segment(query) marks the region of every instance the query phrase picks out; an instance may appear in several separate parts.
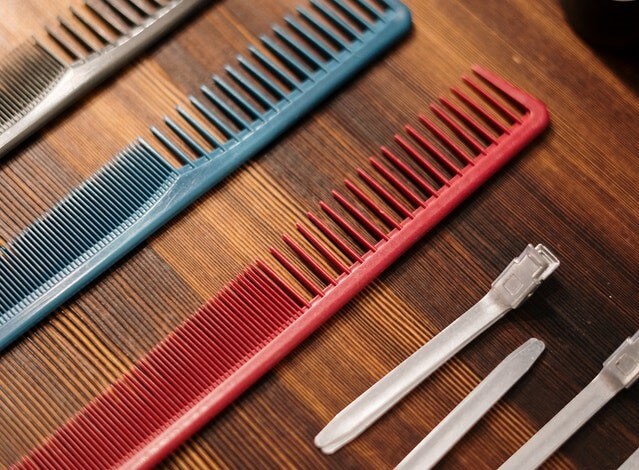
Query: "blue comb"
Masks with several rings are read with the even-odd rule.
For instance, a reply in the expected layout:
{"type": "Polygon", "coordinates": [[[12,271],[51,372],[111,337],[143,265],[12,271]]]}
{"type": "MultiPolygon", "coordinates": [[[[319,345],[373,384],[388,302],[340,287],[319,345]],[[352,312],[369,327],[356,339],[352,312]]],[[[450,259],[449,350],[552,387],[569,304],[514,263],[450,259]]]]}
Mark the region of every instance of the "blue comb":
{"type": "Polygon", "coordinates": [[[284,26],[273,26],[274,36],[260,38],[265,52],[249,47],[250,58],[240,56],[236,67],[226,66],[224,76],[213,76],[214,87],[201,86],[203,98],[189,97],[191,111],[180,106],[176,109],[185,123],[181,126],[167,117],[165,121],[175,140],[154,128],[150,129],[159,143],[183,165],[176,169],[152,146],[140,139],[119,154],[113,161],[84,183],[0,250],[0,351],[74,295],[163,225],[246,161],[268,145],[382,52],[407,33],[410,27],[410,12],[396,0],[310,0],[310,9],[298,8],[296,17],[286,16],[284,26]]]}

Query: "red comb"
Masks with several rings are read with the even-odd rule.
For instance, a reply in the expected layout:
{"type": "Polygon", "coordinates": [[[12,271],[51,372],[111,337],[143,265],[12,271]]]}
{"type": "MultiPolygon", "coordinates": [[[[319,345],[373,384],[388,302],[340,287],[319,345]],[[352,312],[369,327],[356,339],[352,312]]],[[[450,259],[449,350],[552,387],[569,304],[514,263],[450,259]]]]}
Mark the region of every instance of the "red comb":
{"type": "Polygon", "coordinates": [[[334,191],[335,205],[320,203],[324,218],[309,213],[307,225],[297,224],[298,238],[283,236],[286,248],[270,250],[285,275],[280,275],[261,260],[246,269],[212,299],[146,355],[133,368],[15,466],[19,468],[104,468],[116,466],[147,468],[159,462],[242,393],[345,304],[547,127],[548,117],[544,104],[481,67],[473,67],[474,78],[463,78],[468,90],[452,89],[453,98],[440,98],[440,105],[432,105],[433,117],[421,116],[418,126],[406,126],[407,137],[397,136],[398,152],[383,147],[382,158],[371,158],[371,170],[358,169],[357,178],[346,180],[344,192],[334,191]]]}

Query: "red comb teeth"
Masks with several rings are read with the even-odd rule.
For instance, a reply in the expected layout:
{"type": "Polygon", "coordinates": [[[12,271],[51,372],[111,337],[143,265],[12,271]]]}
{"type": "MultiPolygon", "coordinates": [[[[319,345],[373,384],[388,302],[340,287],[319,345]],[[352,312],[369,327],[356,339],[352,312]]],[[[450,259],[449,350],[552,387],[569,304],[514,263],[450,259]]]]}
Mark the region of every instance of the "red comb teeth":
{"type": "Polygon", "coordinates": [[[283,238],[284,249],[271,249],[281,275],[262,260],[249,267],[135,365],[133,369],[94,400],[28,456],[24,457],[15,467],[106,468],[116,466],[147,468],[157,463],[235,399],[353,297],[480,186],[546,127],[549,119],[544,104],[480,67],[472,68],[478,80],[465,80],[469,90],[452,89],[453,98],[441,98],[442,106],[433,107],[433,118],[421,117],[424,133],[411,126],[405,127],[408,137],[396,136],[397,152],[384,148],[384,163],[371,157],[371,170],[358,169],[357,178],[345,179],[346,193],[333,192],[334,207],[321,201],[322,217],[307,213],[307,224],[296,224],[298,240],[286,234],[283,238]]]}

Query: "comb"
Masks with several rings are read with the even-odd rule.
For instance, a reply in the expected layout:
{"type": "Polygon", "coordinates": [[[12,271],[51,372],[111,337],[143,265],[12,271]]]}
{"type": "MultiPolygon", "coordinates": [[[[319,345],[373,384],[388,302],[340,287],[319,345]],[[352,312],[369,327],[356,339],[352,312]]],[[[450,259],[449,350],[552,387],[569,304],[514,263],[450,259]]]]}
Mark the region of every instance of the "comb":
{"type": "Polygon", "coordinates": [[[165,117],[165,131],[152,127],[153,137],[180,167],[174,167],[156,148],[142,140],[137,141],[122,152],[109,164],[22,232],[0,252],[0,350],[60,305],[227,175],[270,143],[384,50],[406,33],[410,26],[410,13],[400,2],[388,1],[375,5],[367,0],[310,0],[311,10],[300,8],[296,17],[286,16],[286,27],[274,26],[274,37],[261,36],[262,48],[249,47],[250,58],[238,57],[238,67],[227,66],[224,76],[213,76],[214,86],[202,85],[201,97],[189,96],[189,105],[177,107],[178,120],[165,117]]]}
{"type": "Polygon", "coordinates": [[[175,0],[167,3],[156,0],[145,1],[135,0],[98,0],[85,3],[81,9],[71,8],[65,17],[58,17],[55,27],[47,27],[45,41],[34,38],[15,49],[0,62],[0,158],[62,110],[119,68],[203,3],[203,0],[175,0]]]}
{"type": "Polygon", "coordinates": [[[306,224],[296,224],[298,236],[282,236],[283,247],[270,249],[274,259],[269,263],[260,260],[248,267],[118,380],[18,464],[18,468],[69,466],[109,467],[119,465],[145,469],[157,463],[234,400],[338,310],[513,157],[548,125],[545,105],[486,70],[474,66],[475,78],[464,78],[468,90],[451,88],[455,99],[443,97],[431,107],[434,116],[420,115],[419,126],[406,126],[406,136],[394,137],[402,153],[382,147],[382,158],[370,158],[370,169],[358,169],[356,178],[345,180],[345,191],[332,193],[337,204],[320,203],[321,216],[309,212],[306,224]]]}

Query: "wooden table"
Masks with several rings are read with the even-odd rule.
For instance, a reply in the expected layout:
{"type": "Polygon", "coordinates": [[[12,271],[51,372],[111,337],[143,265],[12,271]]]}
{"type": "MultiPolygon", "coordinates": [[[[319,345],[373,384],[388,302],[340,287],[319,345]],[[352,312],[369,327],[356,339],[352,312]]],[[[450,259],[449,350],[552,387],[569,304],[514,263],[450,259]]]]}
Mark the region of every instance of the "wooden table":
{"type": "MultiPolygon", "coordinates": [[[[532,335],[544,340],[548,348],[540,362],[463,440],[442,463],[445,468],[496,468],[590,381],[617,346],[639,328],[638,89],[638,64],[589,49],[566,25],[556,1],[514,1],[407,0],[414,13],[414,31],[408,39],[253,162],[243,168],[0,357],[0,465],[9,465],[71,416],[251,261],[265,253],[305,210],[312,207],[379,146],[388,141],[475,62],[484,65],[548,103],[553,124],[541,138],[283,362],[165,462],[173,468],[244,467],[368,468],[393,466],[508,353],[532,335]],[[562,266],[534,298],[463,351],[352,445],[327,458],[311,444],[314,436],[333,415],[482,296],[492,279],[528,243],[547,243],[560,257],[562,266]]],[[[0,238],[6,241],[138,135],[149,136],[147,128],[227,62],[301,0],[223,0],[211,6],[0,163],[0,238]]],[[[639,388],[621,393],[548,462],[549,467],[605,469],[618,467],[639,445],[639,388]]],[[[67,7],[71,0],[3,0],[0,4],[0,54],[4,54],[67,7]]]]}

